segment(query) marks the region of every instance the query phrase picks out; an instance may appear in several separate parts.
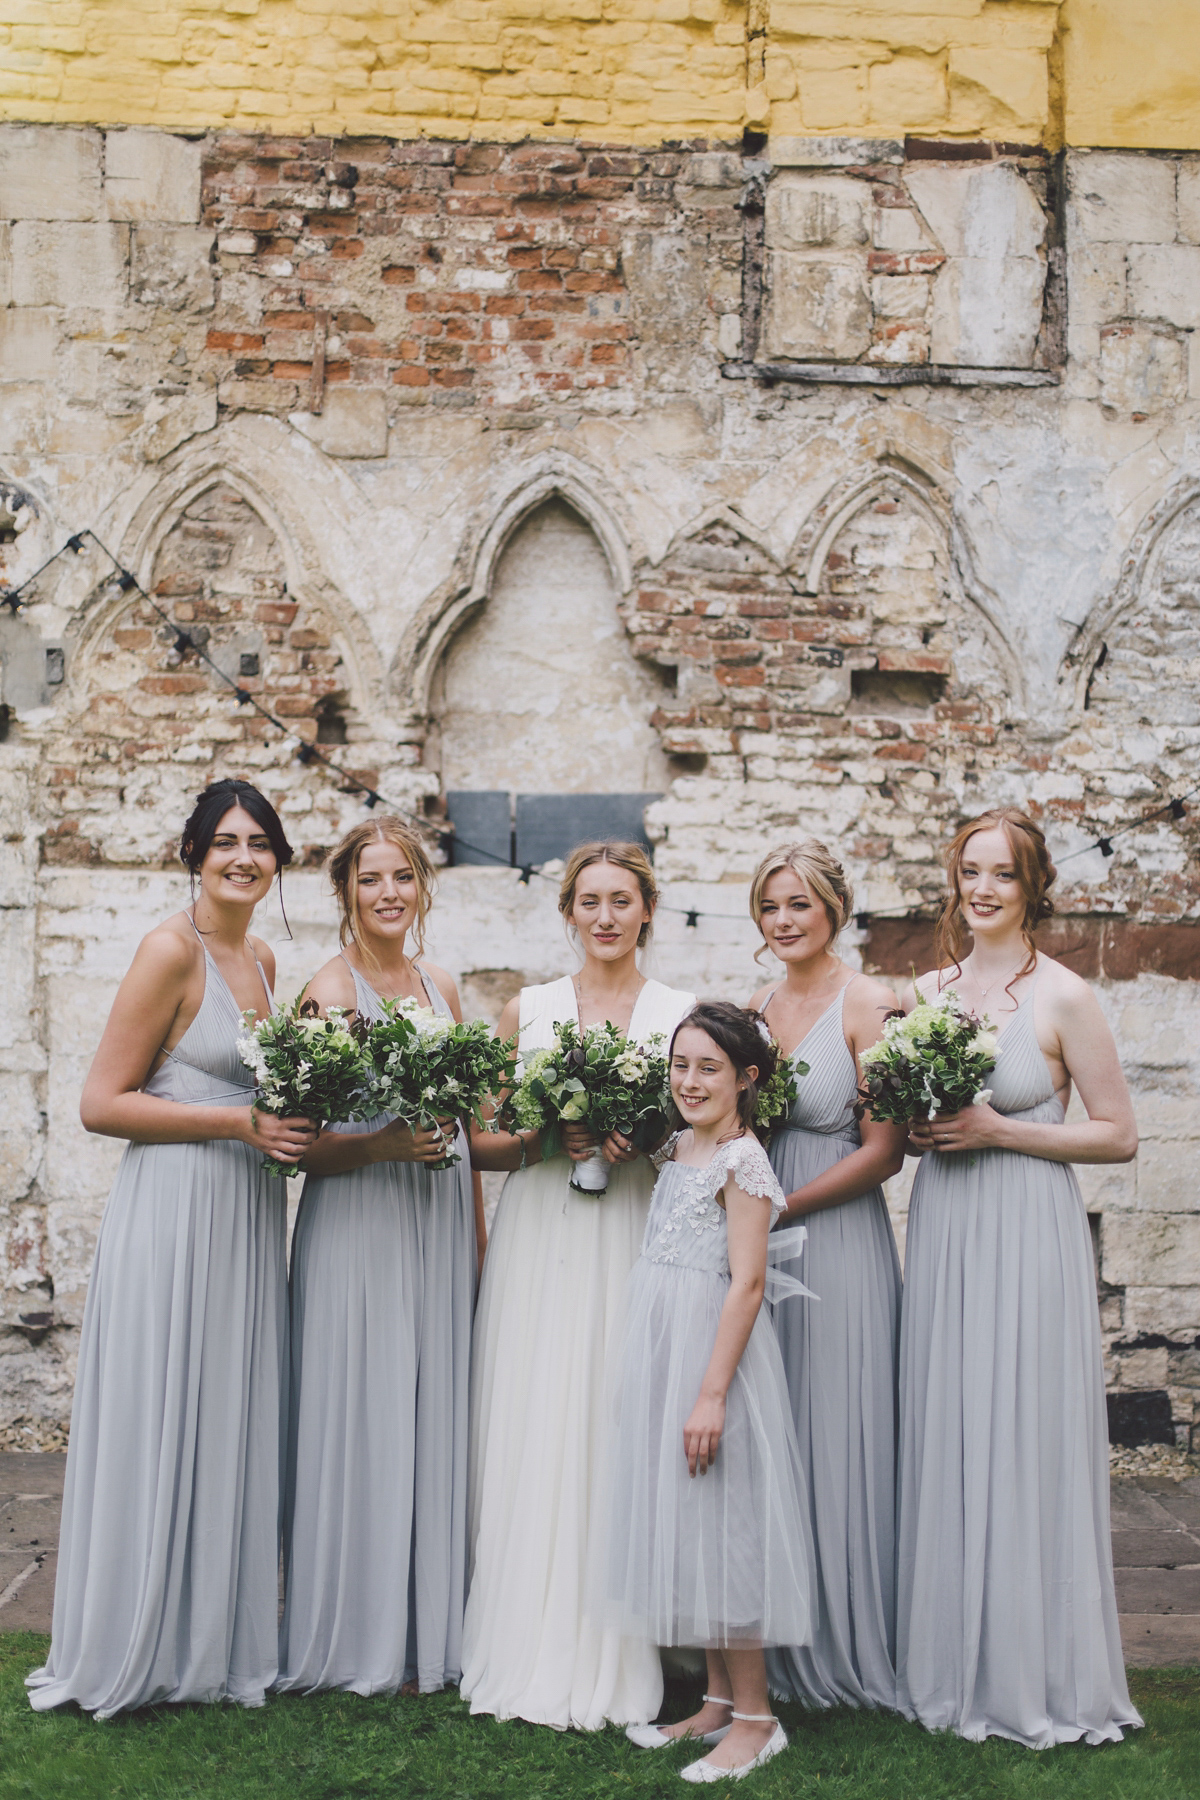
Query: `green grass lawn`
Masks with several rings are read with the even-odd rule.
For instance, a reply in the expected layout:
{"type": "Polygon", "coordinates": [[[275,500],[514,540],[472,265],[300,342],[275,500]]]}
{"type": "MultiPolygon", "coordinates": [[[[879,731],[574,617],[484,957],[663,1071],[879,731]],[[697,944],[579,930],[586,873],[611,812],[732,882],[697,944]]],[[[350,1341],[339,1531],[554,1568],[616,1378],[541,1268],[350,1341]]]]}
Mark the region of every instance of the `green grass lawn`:
{"type": "MultiPolygon", "coordinates": [[[[43,1658],[48,1641],[28,1633],[0,1637],[0,1800],[69,1800],[198,1797],[208,1800],[404,1800],[409,1796],[467,1797],[471,1800],[684,1795],[675,1773],[694,1751],[639,1752],[615,1729],[587,1736],[470,1718],[458,1695],[367,1700],[341,1695],[277,1698],[257,1712],[212,1708],[162,1708],[99,1723],[72,1710],[36,1716],[26,1703],[21,1678],[43,1658]]],[[[713,1796],[810,1797],[814,1800],[1043,1800],[1200,1800],[1200,1669],[1135,1674],[1134,1697],[1148,1724],[1117,1747],[1070,1746],[1038,1754],[998,1740],[971,1746],[886,1716],[839,1711],[824,1716],[783,1708],[792,1746],[748,1784],[713,1784],[713,1796]]],[[[681,1716],[693,1696],[681,1687],[668,1696],[672,1716],[681,1716]]]]}

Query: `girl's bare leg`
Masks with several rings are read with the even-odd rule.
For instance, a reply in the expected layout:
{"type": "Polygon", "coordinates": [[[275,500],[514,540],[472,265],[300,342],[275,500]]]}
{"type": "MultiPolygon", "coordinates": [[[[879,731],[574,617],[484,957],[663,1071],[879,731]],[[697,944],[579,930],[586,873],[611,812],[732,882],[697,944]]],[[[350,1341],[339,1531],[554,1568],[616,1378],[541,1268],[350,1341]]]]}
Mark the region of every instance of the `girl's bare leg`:
{"type": "Polygon", "coordinates": [[[665,1735],[680,1738],[695,1738],[730,1724],[731,1710],[730,1705],[715,1704],[713,1700],[732,1700],[733,1691],[723,1652],[707,1650],[707,1694],[712,1697],[704,1702],[699,1710],[688,1718],[670,1725],[661,1727],[665,1735]]]}
{"type": "MultiPolygon", "coordinates": [[[[729,1734],[703,1759],[717,1768],[731,1768],[749,1763],[772,1737],[776,1728],[775,1720],[764,1718],[773,1712],[768,1691],[763,1651],[757,1648],[728,1648],[721,1653],[709,1652],[710,1692],[719,1691],[712,1688],[714,1656],[719,1656],[726,1674],[726,1692],[732,1692],[735,1712],[763,1716],[765,1722],[750,1722],[733,1718],[729,1734]]],[[[723,1722],[727,1722],[732,1715],[725,1709],[723,1722]]]]}

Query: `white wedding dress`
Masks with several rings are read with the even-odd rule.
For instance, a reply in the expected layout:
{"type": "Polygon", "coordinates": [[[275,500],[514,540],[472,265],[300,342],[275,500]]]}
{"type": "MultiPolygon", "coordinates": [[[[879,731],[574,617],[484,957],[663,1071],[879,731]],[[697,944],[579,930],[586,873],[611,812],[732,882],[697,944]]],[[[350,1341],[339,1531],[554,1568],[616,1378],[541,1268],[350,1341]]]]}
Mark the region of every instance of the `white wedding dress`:
{"type": "MultiPolygon", "coordinates": [[[[476,1314],[471,1404],[470,1583],[464,1630],[462,1691],[473,1711],[563,1728],[648,1721],[656,1716],[663,1693],[657,1647],[585,1621],[590,1569],[602,1555],[598,1500],[608,1425],[607,1357],[628,1276],[639,1256],[656,1172],[646,1158],[612,1169],[607,1192],[592,1197],[569,1188],[571,1163],[563,1154],[507,1178],[486,1255],[476,1314]]],[[[555,1024],[577,1018],[573,981],[569,978],[521,991],[520,1048],[523,1053],[552,1045],[555,1024]]],[[[659,1031],[668,1038],[695,998],[650,979],[637,997],[628,1035],[639,1042],[659,1031]]]]}

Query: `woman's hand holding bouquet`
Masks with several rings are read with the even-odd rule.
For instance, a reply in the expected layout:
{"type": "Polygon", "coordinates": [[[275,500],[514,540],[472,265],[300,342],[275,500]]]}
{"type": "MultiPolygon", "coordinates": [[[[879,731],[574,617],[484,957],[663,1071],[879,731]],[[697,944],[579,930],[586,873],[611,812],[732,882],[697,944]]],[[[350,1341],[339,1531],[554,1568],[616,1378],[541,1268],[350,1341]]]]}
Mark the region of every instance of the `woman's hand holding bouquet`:
{"type": "Polygon", "coordinates": [[[430,1169],[444,1169],[462,1160],[452,1146],[456,1122],[471,1117],[483,1128],[481,1108],[486,1099],[512,1082],[514,1063],[512,1044],[496,1039],[485,1021],[459,1023],[407,999],[384,1002],[384,1017],[369,1028],[367,1046],[370,1069],[370,1112],[392,1114],[399,1128],[395,1130],[396,1152],[403,1160],[421,1161],[430,1169]],[[433,1156],[426,1134],[435,1133],[433,1156]]]}
{"type": "MultiPolygon", "coordinates": [[[[303,1118],[318,1126],[362,1117],[369,1072],[358,1026],[342,1011],[333,1007],[323,1019],[312,1001],[278,1009],[257,1022],[252,1011],[244,1013],[245,1029],[237,1041],[241,1061],[255,1073],[258,1093],[251,1109],[251,1120],[257,1132],[256,1115],[265,1114],[288,1120],[303,1118]]],[[[268,1174],[291,1176],[298,1172],[298,1163],[282,1163],[268,1153],[262,1165],[268,1174]]]]}
{"type": "Polygon", "coordinates": [[[571,1184],[582,1191],[600,1193],[608,1186],[609,1159],[596,1141],[617,1135],[629,1141],[633,1153],[657,1140],[665,1130],[670,1100],[666,1061],[661,1033],[637,1045],[606,1021],[581,1030],[573,1020],[557,1025],[553,1047],[532,1052],[523,1062],[520,1075],[504,1106],[505,1122],[518,1131],[560,1128],[576,1163],[571,1184]],[[573,1125],[587,1133],[593,1143],[587,1149],[582,1135],[572,1150],[573,1125]]]}
{"type": "Polygon", "coordinates": [[[988,1019],[980,1020],[966,1009],[954,988],[947,988],[931,1000],[920,996],[909,1015],[895,1014],[886,1021],[881,1039],[860,1055],[864,1076],[860,1109],[869,1110],[874,1118],[907,1125],[915,1149],[963,1150],[993,1143],[991,1121],[1000,1119],[987,1104],[992,1096],[986,1084],[1001,1051],[988,1019]]]}

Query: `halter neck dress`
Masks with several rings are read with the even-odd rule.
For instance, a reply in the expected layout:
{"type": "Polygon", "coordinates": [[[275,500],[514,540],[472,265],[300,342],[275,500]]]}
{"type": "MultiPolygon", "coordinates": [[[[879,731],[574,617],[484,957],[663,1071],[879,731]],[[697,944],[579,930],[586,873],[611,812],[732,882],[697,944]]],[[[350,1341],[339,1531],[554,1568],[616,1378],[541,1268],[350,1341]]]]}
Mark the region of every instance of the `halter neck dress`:
{"type": "MultiPolygon", "coordinates": [[[[409,1162],[384,1162],[333,1175],[307,1177],[293,1239],[291,1279],[292,1379],[285,1505],[286,1602],[281,1634],[279,1688],[298,1690],[337,1688],[361,1694],[393,1693],[406,1681],[429,1693],[459,1679],[467,1544],[467,1452],[471,1323],[476,1277],[476,1236],[469,1146],[461,1126],[454,1142],[461,1161],[440,1172],[409,1162]]],[[[382,1000],[350,964],[358,1012],[371,1022],[383,1017],[382,1000]]],[[[445,1017],[451,1010],[430,976],[418,968],[430,1006],[445,1017]]],[[[390,1115],[332,1128],[358,1134],[383,1128],[390,1115]]]]}
{"type": "MultiPolygon", "coordinates": [[[[786,1298],[775,1303],[774,1314],[807,1486],[816,1575],[812,1642],[770,1653],[767,1672],[773,1692],[815,1706],[895,1707],[894,1507],[901,1271],[882,1189],[877,1187],[849,1201],[807,1214],[802,1274],[820,1302],[786,1298]]],[[[860,1147],[861,1137],[853,1110],[857,1097],[857,1068],[843,1031],[846,984],[791,1054],[809,1065],[786,1122],[772,1134],[769,1158],[786,1196],[806,1185],[860,1147]]]]}
{"type": "MultiPolygon", "coordinates": [[[[1000,1735],[1038,1749],[1076,1740],[1113,1741],[1141,1721],[1129,1698],[1120,1643],[1111,1560],[1107,1418],[1092,1249],[1081,1195],[1071,1166],[1011,1150],[924,1154],[910,1202],[900,1360],[897,1660],[899,1708],[931,1729],[951,1729],[968,1740],[1000,1735]]],[[[990,1104],[1008,1117],[1060,1125],[1064,1118],[1033,1024],[1036,977],[1001,1033],[990,1104]]]]}
{"type": "MultiPolygon", "coordinates": [[[[262,1150],[231,1139],[126,1146],[103,1214],[82,1325],[62,1517],[51,1648],[46,1664],[28,1678],[31,1704],[40,1711],[71,1701],[100,1716],[159,1702],[230,1700],[259,1706],[277,1670],[280,1475],[286,1350],[285,1182],[262,1172],[262,1150]]],[[[150,1095],[195,1106],[250,1106],[254,1078],[237,1053],[242,1012],[202,939],[206,984],[198,1015],[143,1088],[150,1095]]]]}
{"type": "MultiPolygon", "coordinates": [[[[476,1316],[471,1411],[471,1575],[464,1636],[463,1692],[473,1711],[565,1728],[597,1729],[606,1722],[644,1722],[657,1714],[663,1681],[657,1649],[645,1639],[602,1627],[589,1610],[590,1584],[604,1560],[599,1506],[608,1424],[606,1366],[626,1280],[639,1255],[655,1174],[646,1158],[612,1168],[606,1193],[590,1196],[569,1187],[571,1164],[562,1154],[507,1177],[486,1254],[476,1316]]],[[[566,978],[521,991],[519,1038],[521,1052],[552,1046],[556,1024],[578,1017],[573,980],[566,978]]],[[[637,998],[627,1035],[639,1041],[658,1031],[668,1038],[695,998],[648,979],[637,998]]]]}

